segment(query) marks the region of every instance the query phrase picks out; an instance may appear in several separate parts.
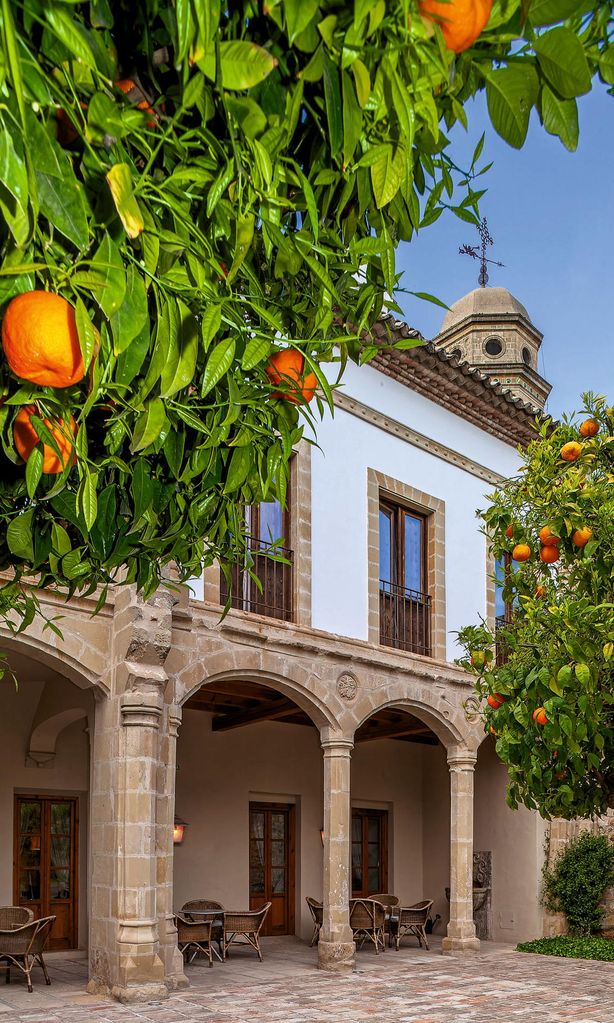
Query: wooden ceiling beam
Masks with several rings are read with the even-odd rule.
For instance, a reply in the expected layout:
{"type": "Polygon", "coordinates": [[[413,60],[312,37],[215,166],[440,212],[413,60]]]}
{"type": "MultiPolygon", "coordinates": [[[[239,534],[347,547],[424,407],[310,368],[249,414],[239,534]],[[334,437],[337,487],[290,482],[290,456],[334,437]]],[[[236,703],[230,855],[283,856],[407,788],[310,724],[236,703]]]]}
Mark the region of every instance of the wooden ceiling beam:
{"type": "Polygon", "coordinates": [[[432,734],[431,730],[423,724],[405,724],[395,723],[383,727],[375,728],[370,728],[364,731],[361,728],[356,735],[356,742],[362,742],[385,738],[391,739],[422,735],[428,736],[432,734]]]}
{"type": "Polygon", "coordinates": [[[214,717],[212,724],[212,731],[224,731],[250,724],[270,720],[278,720],[296,714],[299,709],[293,701],[285,699],[280,699],[262,704],[258,707],[242,711],[238,713],[230,713],[214,717]]]}

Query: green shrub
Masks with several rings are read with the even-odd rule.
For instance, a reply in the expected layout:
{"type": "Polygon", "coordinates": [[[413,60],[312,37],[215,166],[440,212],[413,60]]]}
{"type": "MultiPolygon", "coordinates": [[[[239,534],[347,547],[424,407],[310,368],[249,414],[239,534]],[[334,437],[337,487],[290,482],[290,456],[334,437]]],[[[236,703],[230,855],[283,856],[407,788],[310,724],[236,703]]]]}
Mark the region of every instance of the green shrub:
{"type": "Polygon", "coordinates": [[[564,913],[571,934],[589,936],[600,928],[604,913],[600,906],[605,890],[614,883],[614,848],[605,836],[591,834],[587,832],[571,842],[557,859],[552,870],[544,869],[544,905],[550,911],[564,913]]]}
{"type": "Polygon", "coordinates": [[[606,961],[614,961],[614,942],[605,938],[595,937],[586,938],[565,936],[550,937],[523,943],[517,946],[517,951],[572,958],[587,959],[606,961]]]}

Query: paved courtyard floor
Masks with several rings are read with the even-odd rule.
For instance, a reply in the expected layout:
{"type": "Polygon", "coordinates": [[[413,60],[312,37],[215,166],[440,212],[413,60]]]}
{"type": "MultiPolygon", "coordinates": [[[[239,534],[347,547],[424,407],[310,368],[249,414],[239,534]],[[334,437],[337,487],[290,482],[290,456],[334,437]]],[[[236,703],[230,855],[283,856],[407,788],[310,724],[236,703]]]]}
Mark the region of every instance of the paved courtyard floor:
{"type": "Polygon", "coordinates": [[[551,958],[513,952],[512,947],[488,943],[480,954],[443,957],[435,946],[429,953],[409,947],[377,956],[365,948],[357,956],[357,972],[341,978],[315,970],[316,952],[295,939],[270,939],[263,941],[265,960],[261,965],[249,951],[237,950],[226,964],[216,963],[212,969],[198,962],[186,969],[192,986],[162,1002],[128,1006],[85,994],[86,960],[49,955],[52,985],[46,988],[37,970],[34,992],[29,995],[21,978],[0,987],[0,1023],[221,1023],[440,1023],[614,1023],[614,964],[551,958]]]}

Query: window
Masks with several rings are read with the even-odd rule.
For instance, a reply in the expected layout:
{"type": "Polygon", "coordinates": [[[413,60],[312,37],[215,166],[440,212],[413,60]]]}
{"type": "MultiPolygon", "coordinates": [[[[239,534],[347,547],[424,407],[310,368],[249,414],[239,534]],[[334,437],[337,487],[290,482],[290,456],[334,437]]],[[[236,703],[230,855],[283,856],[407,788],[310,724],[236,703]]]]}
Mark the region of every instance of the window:
{"type": "Polygon", "coordinates": [[[531,352],[528,347],[524,346],[522,349],[522,357],[523,361],[528,367],[532,367],[532,361],[531,352]]]}
{"type": "MultiPolygon", "coordinates": [[[[505,554],[503,558],[497,559],[495,563],[495,635],[512,620],[513,612],[513,603],[505,599],[504,590],[513,568],[512,560],[510,554],[505,554]]],[[[502,638],[498,638],[496,645],[496,665],[504,664],[507,659],[507,646],[502,642],[502,638]]]]}
{"type": "MultiPolygon", "coordinates": [[[[292,620],[293,558],[293,552],[288,545],[290,522],[289,510],[275,500],[249,507],[246,511],[246,520],[248,535],[248,549],[244,560],[232,567],[231,607],[287,621],[292,620]],[[272,546],[276,561],[265,554],[272,546]]],[[[220,601],[225,603],[229,595],[225,575],[220,573],[220,601]]]]}
{"type": "Polygon", "coordinates": [[[426,561],[427,539],[427,521],[425,517],[408,508],[381,501],[379,512],[380,643],[390,646],[430,656],[430,598],[426,592],[427,565],[426,561]]]}
{"type": "Polygon", "coordinates": [[[503,345],[500,339],[495,337],[493,337],[486,340],[484,347],[486,353],[492,357],[497,357],[503,352],[503,345]]]}
{"type": "Polygon", "coordinates": [[[388,879],[387,861],[388,857],[387,842],[387,812],[382,810],[352,809],[352,898],[364,898],[387,891],[388,879]]]}

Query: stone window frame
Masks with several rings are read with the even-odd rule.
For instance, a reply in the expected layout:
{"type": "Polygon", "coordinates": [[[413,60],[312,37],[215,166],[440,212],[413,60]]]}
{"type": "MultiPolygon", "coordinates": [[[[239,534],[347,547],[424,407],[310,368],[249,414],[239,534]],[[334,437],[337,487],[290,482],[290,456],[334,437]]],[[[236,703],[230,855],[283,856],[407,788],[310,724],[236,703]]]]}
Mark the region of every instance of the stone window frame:
{"type": "MultiPolygon", "coordinates": [[[[427,519],[427,591],[431,598],[431,626],[432,648],[431,659],[446,661],[446,590],[445,567],[445,501],[428,494],[372,468],[367,468],[368,567],[368,638],[371,643],[380,646],[379,583],[379,507],[381,498],[392,500],[420,513],[427,519]]],[[[424,656],[410,653],[411,658],[424,656]]],[[[407,653],[399,650],[400,654],[407,653]]]]}
{"type": "Polygon", "coordinates": [[[485,355],[488,359],[500,359],[504,356],[506,349],[506,343],[503,337],[496,334],[490,334],[482,341],[482,348],[485,355]],[[488,352],[485,346],[492,340],[499,342],[501,346],[501,350],[498,354],[494,355],[488,352]]]}
{"type": "MultiPolygon", "coordinates": [[[[293,612],[291,622],[285,624],[295,624],[311,627],[312,608],[311,563],[312,559],[311,542],[311,444],[302,440],[297,446],[292,459],[290,469],[289,496],[290,518],[290,548],[294,553],[292,605],[293,612]]],[[[220,564],[216,561],[204,571],[204,601],[221,608],[220,593],[220,564]]],[[[231,614],[244,614],[254,618],[256,613],[233,609],[231,614]]],[[[274,624],[278,620],[267,616],[266,620],[274,624]]]]}

